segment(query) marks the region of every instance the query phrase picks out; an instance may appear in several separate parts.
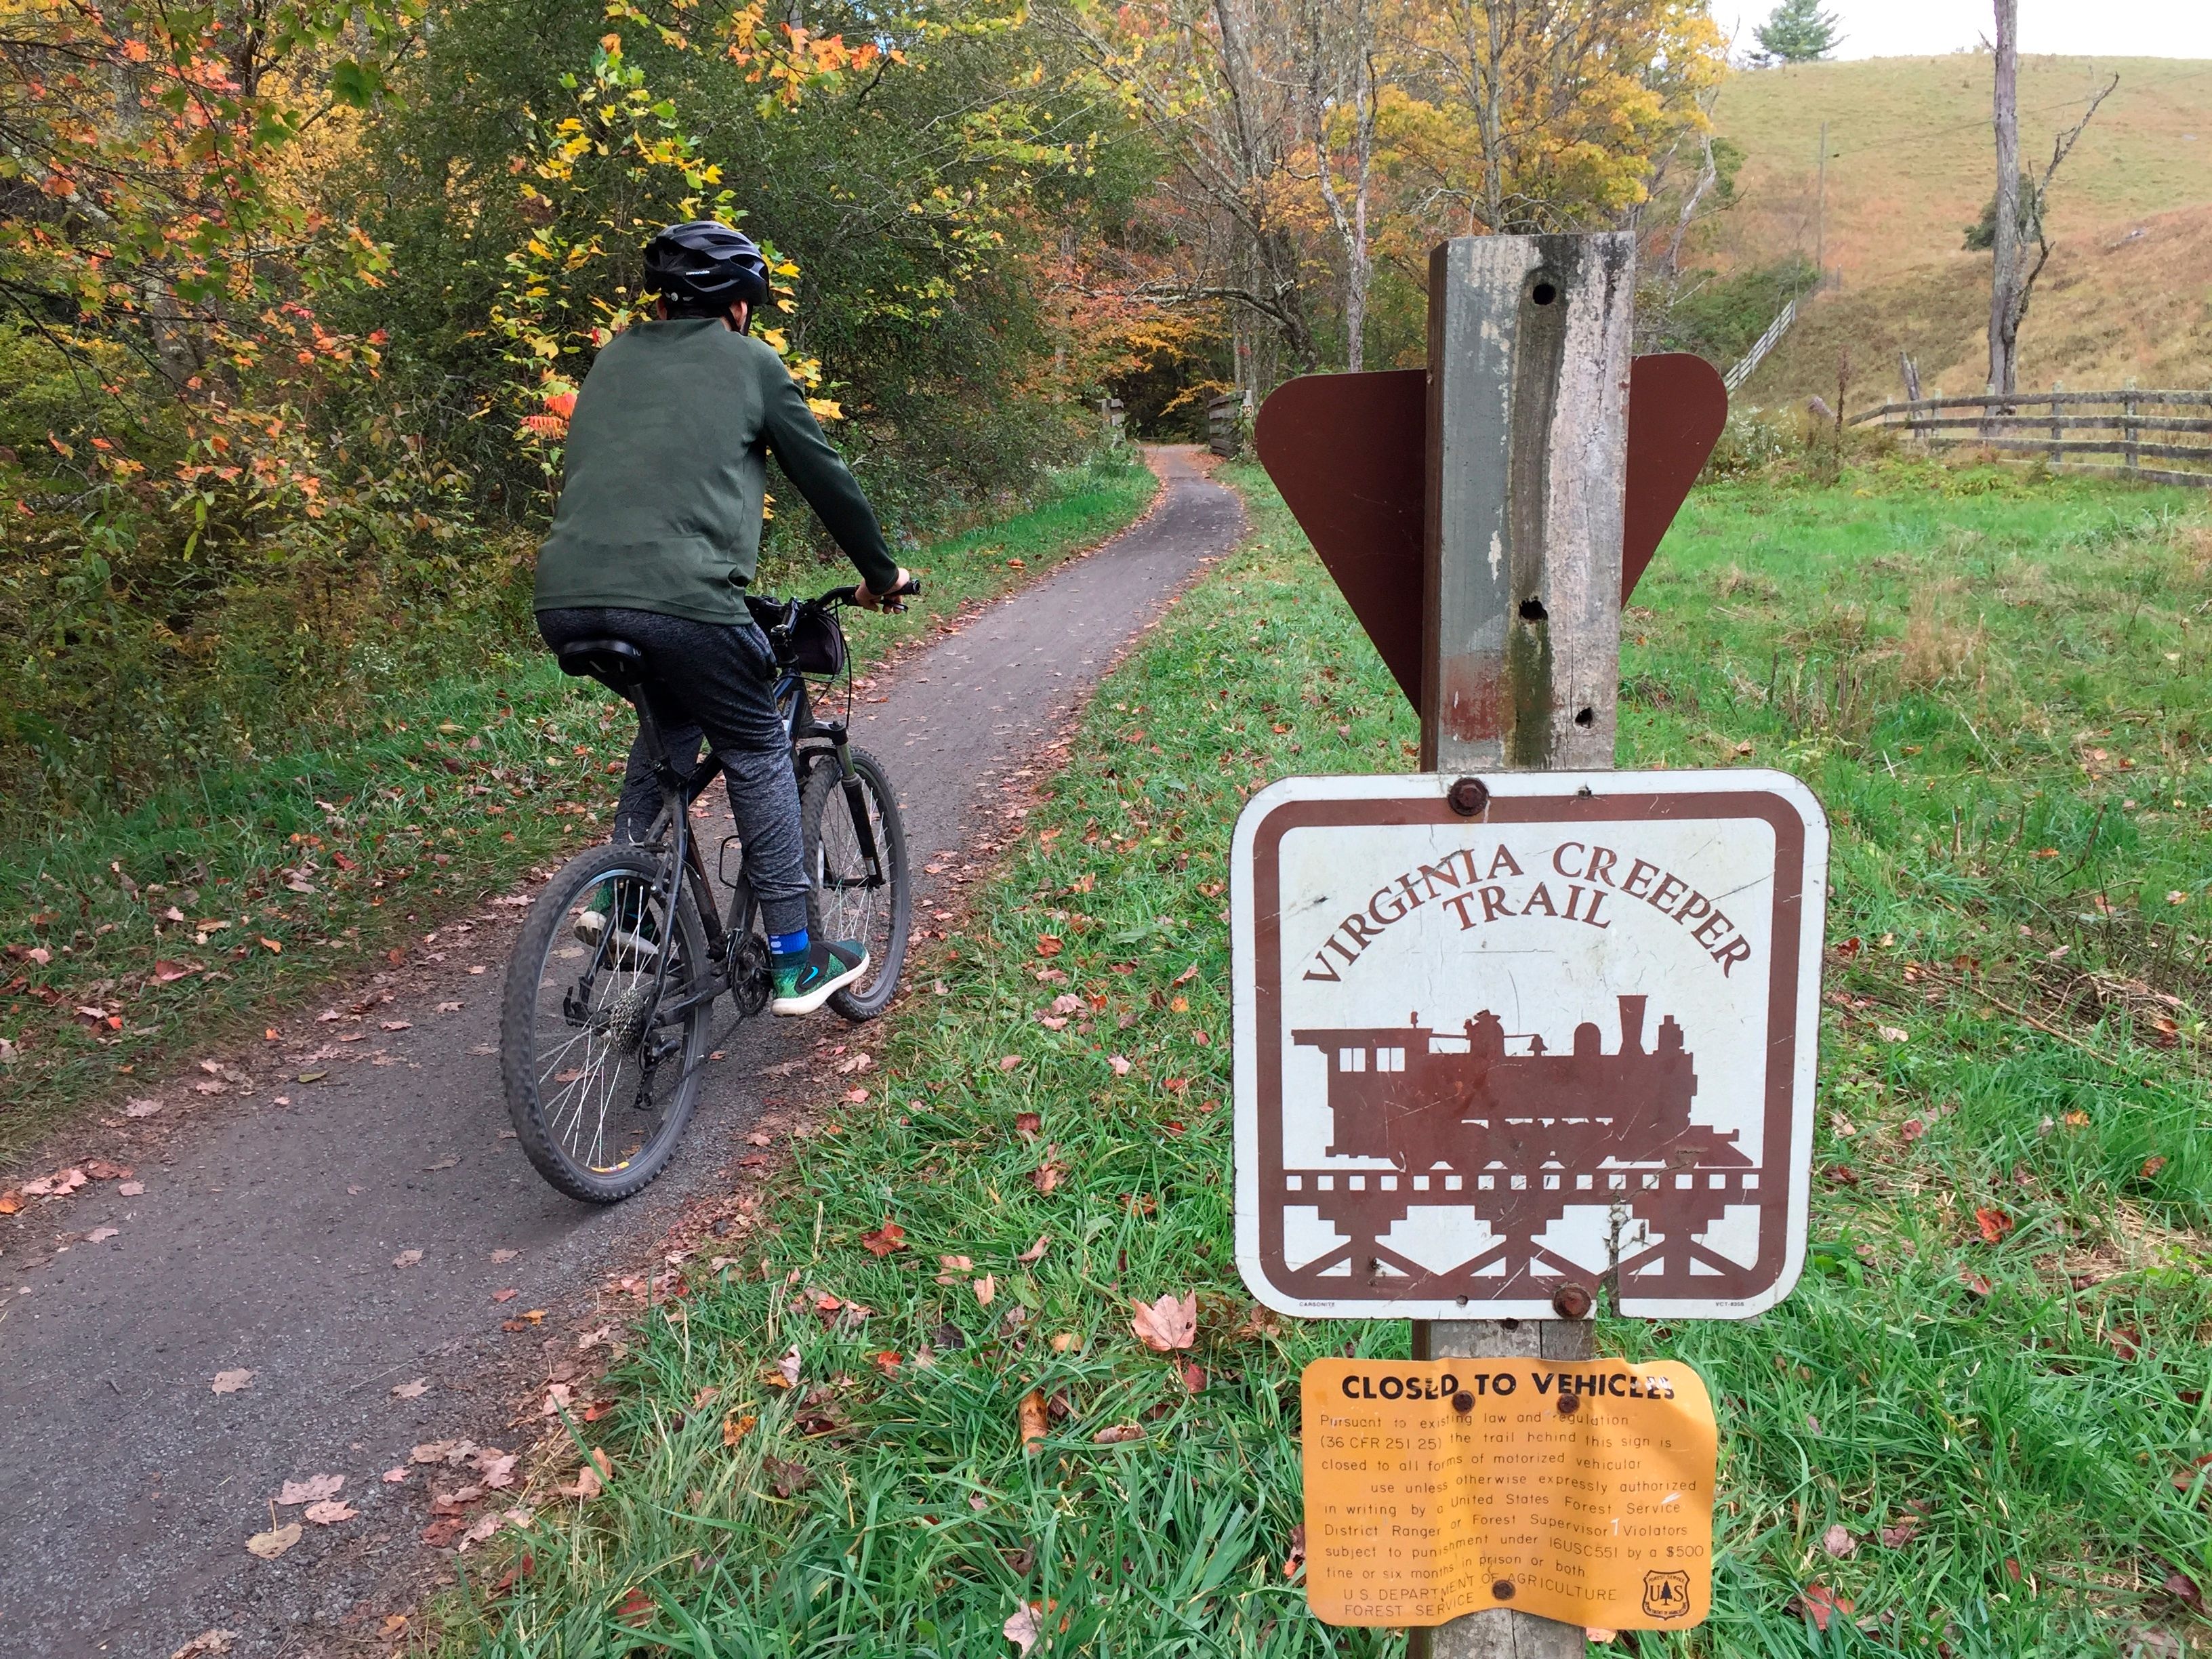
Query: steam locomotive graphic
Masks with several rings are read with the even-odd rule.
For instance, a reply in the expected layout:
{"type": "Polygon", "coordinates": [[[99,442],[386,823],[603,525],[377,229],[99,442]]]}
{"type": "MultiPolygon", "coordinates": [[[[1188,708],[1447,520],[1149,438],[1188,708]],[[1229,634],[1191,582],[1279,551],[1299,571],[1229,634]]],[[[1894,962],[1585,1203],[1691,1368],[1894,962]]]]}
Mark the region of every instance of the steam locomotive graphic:
{"type": "Polygon", "coordinates": [[[1698,1078],[1682,1026],[1669,1014],[1645,1047],[1646,995],[1619,996],[1620,1047],[1607,1054],[1595,1021],[1576,1026],[1567,1052],[1552,1052],[1540,1033],[1513,1034],[1486,1007],[1452,1034],[1420,1027],[1417,1012],[1405,1027],[1293,1030],[1292,1042],[1326,1055],[1332,1135],[1325,1156],[1363,1160],[1363,1168],[1285,1168],[1283,1204],[1312,1208],[1340,1239],[1290,1274],[1296,1287],[1316,1297],[1346,1295],[1347,1277],[1400,1295],[1544,1294],[1565,1276],[1587,1281],[1609,1270],[1632,1295],[1711,1294],[1746,1267],[1698,1242],[1731,1206],[1759,1204],[1759,1169],[1735,1145],[1739,1133],[1692,1121],[1698,1078]],[[1392,1240],[1412,1211],[1430,1206],[1473,1210],[1487,1233],[1473,1257],[1440,1269],[1392,1240]],[[1605,1213],[1603,1260],[1572,1261],[1546,1240],[1556,1223],[1577,1206],[1605,1213]]]}

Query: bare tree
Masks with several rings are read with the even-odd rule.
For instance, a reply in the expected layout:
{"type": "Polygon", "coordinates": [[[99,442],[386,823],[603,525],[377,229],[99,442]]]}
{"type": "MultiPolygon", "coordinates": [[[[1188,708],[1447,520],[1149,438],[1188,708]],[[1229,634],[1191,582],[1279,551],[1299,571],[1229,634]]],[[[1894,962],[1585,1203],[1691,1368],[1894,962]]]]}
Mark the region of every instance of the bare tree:
{"type": "Polygon", "coordinates": [[[1990,307],[1988,335],[1990,365],[1987,389],[1991,395],[2008,395],[2016,390],[2017,335],[2025,300],[2021,256],[2019,195],[2020,179],[2017,94],[2017,0],[1994,0],[1995,21],[1993,115],[1996,157],[1996,176],[1990,307]]]}
{"type": "Polygon", "coordinates": [[[2051,158],[2039,180],[2027,181],[2021,169],[2017,97],[2017,0],[1994,0],[1996,28],[1993,106],[1997,173],[1992,224],[1992,276],[1989,331],[1990,371],[1987,390],[1993,396],[2010,396],[2017,388],[2018,338],[2033,287],[2053,251],[2046,224],[2049,194],[2058,170],[2104,100],[2118,85],[2118,75],[2090,98],[2081,118],[2055,138],[2051,158]],[[2027,238],[2031,232],[2034,241],[2033,263],[2027,238]]]}
{"type": "Polygon", "coordinates": [[[1299,31],[1305,59],[1300,110],[1306,138],[1312,149],[1316,182],[1343,252],[1345,263],[1346,367],[1351,373],[1362,370],[1366,309],[1372,270],[1369,223],[1379,88],[1374,0],[1299,0],[1299,31]]]}

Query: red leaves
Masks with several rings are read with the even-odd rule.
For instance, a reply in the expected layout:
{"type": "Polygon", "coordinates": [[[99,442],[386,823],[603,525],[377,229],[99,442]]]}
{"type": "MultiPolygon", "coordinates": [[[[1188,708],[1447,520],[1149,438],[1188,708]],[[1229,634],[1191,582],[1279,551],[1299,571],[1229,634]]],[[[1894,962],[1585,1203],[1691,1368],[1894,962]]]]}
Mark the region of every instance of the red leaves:
{"type": "Polygon", "coordinates": [[[2131,1325],[2116,1327],[2107,1330],[2103,1336],[2104,1342],[2119,1359],[2129,1363],[2136,1360],[2142,1352],[2142,1334],[2138,1328],[2131,1325]]]}
{"type": "Polygon", "coordinates": [[[1984,1206],[1975,1209],[1975,1218],[1980,1234],[1984,1243],[1995,1245],[2014,1229],[2014,1222],[2008,1213],[1998,1208],[1984,1206]]]}
{"type": "Polygon", "coordinates": [[[1035,948],[1036,955],[1040,957],[1054,957],[1060,954],[1064,947],[1064,941],[1058,936],[1045,934],[1039,937],[1036,942],[1035,948]]]}
{"type": "Polygon", "coordinates": [[[872,1254],[879,1258],[887,1257],[896,1250],[906,1248],[904,1243],[905,1230],[898,1224],[886,1218],[879,1229],[861,1235],[860,1243],[872,1254]]]}
{"type": "Polygon", "coordinates": [[[1040,1114],[1024,1111],[1017,1115],[1015,1127],[1017,1133],[1025,1139],[1034,1140],[1041,1132],[1042,1121],[1040,1114]]]}
{"type": "Polygon", "coordinates": [[[1825,1632],[1836,1613],[1840,1613],[1847,1617],[1854,1611],[1855,1604],[1850,1598],[1840,1595],[1818,1581],[1807,1586],[1791,1603],[1792,1610],[1811,1620],[1818,1632],[1825,1632]]]}
{"type": "Polygon", "coordinates": [[[2143,1181],[2154,1180],[2167,1164],[2169,1159],[2160,1155],[2154,1155],[2145,1159],[2138,1170],[2138,1177],[2143,1181]]]}
{"type": "Polygon", "coordinates": [[[204,971],[198,963],[157,959],[154,968],[154,979],[157,984],[167,984],[187,978],[204,971]]]}

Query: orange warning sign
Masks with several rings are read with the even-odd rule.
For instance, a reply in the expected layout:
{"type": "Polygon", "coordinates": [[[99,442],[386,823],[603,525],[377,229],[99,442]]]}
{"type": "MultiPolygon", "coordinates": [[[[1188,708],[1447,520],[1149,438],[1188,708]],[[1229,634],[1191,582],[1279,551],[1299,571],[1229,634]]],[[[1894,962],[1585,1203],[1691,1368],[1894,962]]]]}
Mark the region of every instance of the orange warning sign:
{"type": "Polygon", "coordinates": [[[1614,1628],[1682,1628],[1702,1622],[1711,1606],[1711,1559],[1717,1432],[1710,1397],[1698,1375],[1684,1363],[1470,1358],[1426,1361],[1322,1359],[1302,1373],[1306,1581],[1312,1613],[1330,1625],[1389,1627],[1428,1626],[1504,1604],[1566,1623],[1614,1628]]]}

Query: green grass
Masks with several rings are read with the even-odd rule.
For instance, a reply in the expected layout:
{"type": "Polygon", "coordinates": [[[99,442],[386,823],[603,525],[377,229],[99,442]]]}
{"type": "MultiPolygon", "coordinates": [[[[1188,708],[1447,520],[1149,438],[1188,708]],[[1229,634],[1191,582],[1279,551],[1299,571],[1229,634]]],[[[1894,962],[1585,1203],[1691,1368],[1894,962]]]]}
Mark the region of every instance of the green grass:
{"type": "MultiPolygon", "coordinates": [[[[1629,615],[1624,764],[1771,763],[1805,776],[1827,804],[1836,834],[1811,1272],[1783,1306],[1745,1324],[1602,1325],[1608,1351],[1691,1358],[1710,1381],[1723,1428],[1716,1615],[1702,1631],[1623,1641],[1644,1654],[2120,1655],[2144,1628],[2202,1634],[2162,1581],[2212,1573],[2203,1494],[2172,1480],[2211,1449],[2203,1231],[2212,1203],[2212,1127],[2203,1121],[2205,876],[2212,860],[2201,610],[2212,600],[2212,538],[2197,502],[1990,471],[1859,473],[1828,492],[1770,483],[1707,489],[1684,514],[1629,615]],[[1795,1608],[1815,1582],[1855,1606],[1820,1634],[1795,1608]],[[1856,1548],[1838,1559],[1821,1542],[1840,1523],[1856,1548]],[[1984,1243],[1977,1208],[2011,1224],[1984,1243]]],[[[1257,534],[1107,684],[1012,860],[885,1027],[854,1035],[821,1109],[836,1125],[798,1142],[790,1174],[634,1333],[600,1427],[615,1474],[597,1501],[542,1512],[512,1588],[460,1608],[444,1638],[450,1654],[1011,1655],[1001,1626],[1026,1602],[1048,1607],[1042,1652],[1123,1656],[1395,1654],[1401,1638],[1317,1626],[1283,1568],[1299,1514],[1296,1387],[1300,1365],[1329,1352],[1404,1352],[1405,1325],[1290,1322],[1257,1316],[1231,1265],[1224,857],[1241,801],[1279,775],[1409,769],[1415,723],[1270,491],[1249,471],[1257,534]],[[1192,1377],[1133,1336],[1130,1299],[1191,1291],[1200,1298],[1192,1377]],[[1055,1408],[1042,1446],[1024,1454],[1017,1412],[1032,1389],[1055,1408]],[[787,1346],[800,1356],[796,1389],[763,1380],[787,1346]],[[1042,1024],[1059,994],[1084,999],[1064,1028],[1042,1024]],[[1142,1441],[1102,1446],[1099,1430],[1131,1422],[1142,1441]]]]}
{"type": "MultiPolygon", "coordinates": [[[[34,1143],[83,1107],[224,1040],[252,1035],[270,1013],[304,1000],[330,979],[403,957],[410,938],[596,835],[617,787],[631,727],[627,712],[595,684],[565,679],[534,641],[495,655],[487,671],[434,682],[379,706],[363,719],[241,764],[202,771],[129,813],[94,817],[39,842],[0,845],[0,1161],[34,1143]]],[[[860,665],[1123,526],[1145,508],[1156,486],[1140,466],[1111,463],[1069,476],[1033,510],[905,556],[926,578],[924,599],[902,616],[857,618],[850,630],[860,665]]],[[[763,572],[806,592],[851,578],[842,568],[763,572]]]]}

